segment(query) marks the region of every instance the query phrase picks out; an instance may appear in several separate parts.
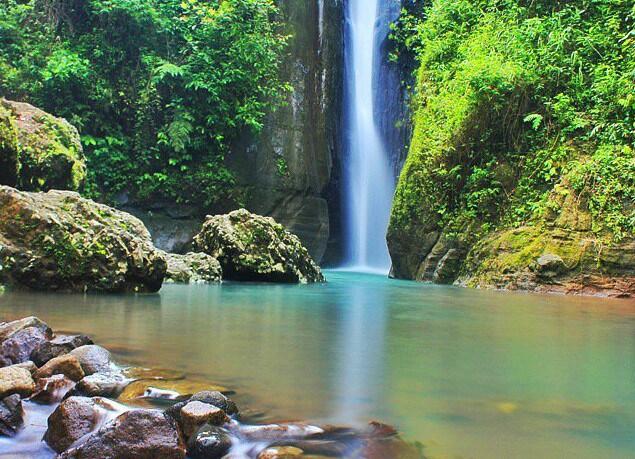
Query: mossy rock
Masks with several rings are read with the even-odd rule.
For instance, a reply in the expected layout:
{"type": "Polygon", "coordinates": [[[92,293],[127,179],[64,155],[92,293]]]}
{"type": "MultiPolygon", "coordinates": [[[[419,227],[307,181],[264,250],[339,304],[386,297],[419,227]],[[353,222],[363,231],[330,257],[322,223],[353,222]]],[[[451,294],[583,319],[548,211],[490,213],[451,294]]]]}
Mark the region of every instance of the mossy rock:
{"type": "Polygon", "coordinates": [[[194,250],[206,253],[217,259],[222,266],[223,278],[231,280],[289,283],[302,283],[323,282],[324,278],[319,268],[300,241],[298,237],[292,234],[270,217],[263,217],[241,209],[228,214],[208,217],[201,231],[194,239],[194,250]]]}
{"type": "Polygon", "coordinates": [[[17,183],[19,167],[18,155],[19,157],[18,137],[15,125],[13,120],[12,113],[8,108],[0,103],[0,184],[3,185],[15,186],[17,183]]]}
{"type": "MultiPolygon", "coordinates": [[[[4,100],[0,102],[0,110],[10,114],[9,121],[14,127],[17,134],[18,162],[16,166],[17,180],[12,183],[8,181],[2,184],[17,185],[21,189],[28,191],[47,191],[51,189],[78,190],[84,181],[86,176],[85,160],[79,134],[76,128],[63,119],[55,117],[29,104],[4,100]]],[[[0,139],[7,137],[0,132],[0,139]]],[[[0,111],[0,119],[4,118],[0,111]]],[[[0,122],[0,126],[7,123],[0,122]]]]}
{"type": "Polygon", "coordinates": [[[80,292],[89,291],[114,292],[154,292],[160,289],[167,269],[167,263],[163,253],[154,247],[149,233],[140,220],[124,212],[82,198],[75,192],[54,190],[44,193],[23,192],[7,186],[0,186],[0,283],[25,289],[80,292]]]}

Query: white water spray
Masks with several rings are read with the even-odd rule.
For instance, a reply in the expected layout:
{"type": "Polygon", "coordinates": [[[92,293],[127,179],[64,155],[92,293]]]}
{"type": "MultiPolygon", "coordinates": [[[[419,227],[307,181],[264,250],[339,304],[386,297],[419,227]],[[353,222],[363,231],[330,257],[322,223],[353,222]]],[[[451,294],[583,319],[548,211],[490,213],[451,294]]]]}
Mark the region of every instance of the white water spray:
{"type": "Polygon", "coordinates": [[[378,61],[376,33],[379,0],[348,0],[346,14],[346,67],[347,127],[346,131],[347,151],[345,174],[345,207],[346,267],[353,270],[387,273],[391,264],[386,242],[386,235],[394,189],[394,179],[387,155],[376,124],[374,106],[375,92],[373,87],[378,61]]]}

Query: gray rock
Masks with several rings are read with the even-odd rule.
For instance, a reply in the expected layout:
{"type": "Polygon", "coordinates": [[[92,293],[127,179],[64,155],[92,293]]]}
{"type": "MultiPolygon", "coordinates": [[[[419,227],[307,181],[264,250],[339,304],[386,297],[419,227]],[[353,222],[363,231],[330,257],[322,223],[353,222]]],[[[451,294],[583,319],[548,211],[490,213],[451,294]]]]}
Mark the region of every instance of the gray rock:
{"type": "Polygon", "coordinates": [[[168,270],[166,276],[166,282],[181,283],[187,284],[192,283],[219,283],[222,279],[222,271],[220,263],[214,258],[204,253],[195,253],[191,252],[185,255],[171,254],[166,254],[166,258],[168,263],[168,270]]]}
{"type": "Polygon", "coordinates": [[[194,248],[218,259],[221,264],[224,278],[229,280],[293,283],[323,282],[324,278],[319,268],[310,257],[307,250],[302,245],[298,237],[288,232],[272,218],[259,216],[242,209],[226,215],[208,217],[201,231],[194,239],[194,248]]]}
{"type": "Polygon", "coordinates": [[[60,455],[59,459],[87,459],[91,458],[110,459],[180,459],[185,458],[185,446],[182,438],[174,421],[159,411],[151,410],[134,410],[123,413],[114,420],[88,436],[78,445],[67,450],[60,455]]]}
{"type": "Polygon", "coordinates": [[[180,411],[180,416],[181,420],[180,425],[183,433],[187,439],[200,429],[202,425],[207,424],[215,426],[220,426],[228,422],[229,419],[223,410],[215,406],[198,401],[190,401],[180,411]]]}
{"type": "Polygon", "coordinates": [[[13,436],[21,429],[24,424],[24,413],[21,402],[21,398],[18,394],[14,394],[5,398],[0,401],[0,435],[9,436],[13,436]]]}
{"type": "Polygon", "coordinates": [[[229,398],[217,391],[202,391],[195,394],[187,400],[175,404],[166,410],[166,414],[173,417],[180,423],[181,421],[181,409],[191,402],[200,402],[214,406],[220,409],[228,415],[233,415],[238,413],[238,409],[235,403],[229,398]]]}
{"type": "Polygon", "coordinates": [[[552,254],[544,254],[538,258],[536,262],[536,267],[539,275],[544,278],[554,278],[568,270],[566,265],[564,261],[560,256],[552,254]]]}
{"type": "Polygon", "coordinates": [[[196,434],[191,437],[188,443],[188,456],[194,459],[222,459],[229,451],[232,444],[232,440],[227,431],[219,427],[205,425],[200,428],[196,434]]]}
{"type": "Polygon", "coordinates": [[[38,328],[34,327],[28,327],[14,333],[8,338],[4,340],[0,346],[0,356],[6,363],[16,364],[28,361],[32,352],[48,340],[47,335],[38,328]]]}
{"type": "Polygon", "coordinates": [[[117,372],[109,372],[105,373],[97,373],[84,377],[75,387],[72,394],[93,397],[97,396],[108,397],[117,397],[126,387],[132,380],[117,372]]]}
{"type": "Polygon", "coordinates": [[[85,374],[90,375],[100,372],[111,372],[111,355],[109,351],[102,347],[97,345],[85,345],[72,350],[69,354],[74,356],[78,359],[85,374]]]}
{"type": "Polygon", "coordinates": [[[70,336],[58,336],[43,344],[31,354],[31,358],[36,365],[41,366],[50,360],[61,355],[64,355],[81,346],[93,344],[93,341],[88,336],[82,335],[72,335],[70,336]]]}
{"type": "Polygon", "coordinates": [[[8,338],[15,333],[26,328],[37,328],[45,334],[48,338],[52,338],[52,331],[48,325],[36,317],[33,316],[13,321],[0,323],[0,342],[8,338]]]}

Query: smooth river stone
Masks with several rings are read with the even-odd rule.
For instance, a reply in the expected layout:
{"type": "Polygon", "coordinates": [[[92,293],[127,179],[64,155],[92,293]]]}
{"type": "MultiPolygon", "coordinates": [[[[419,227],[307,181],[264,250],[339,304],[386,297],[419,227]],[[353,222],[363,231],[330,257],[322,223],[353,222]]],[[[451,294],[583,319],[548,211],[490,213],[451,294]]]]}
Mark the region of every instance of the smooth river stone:
{"type": "Polygon", "coordinates": [[[180,424],[184,435],[188,438],[196,432],[204,424],[208,424],[214,426],[220,426],[231,421],[223,410],[215,406],[198,401],[193,401],[186,404],[180,411],[181,422],[180,424]]]}
{"type": "Polygon", "coordinates": [[[23,397],[31,395],[35,388],[35,384],[29,370],[15,365],[7,367],[0,368],[0,398],[3,398],[13,394],[18,394],[23,397]]]}
{"type": "Polygon", "coordinates": [[[37,370],[33,375],[34,379],[45,378],[55,375],[60,374],[65,376],[71,380],[76,382],[82,379],[85,375],[79,361],[75,356],[68,354],[50,359],[46,364],[37,370]]]}

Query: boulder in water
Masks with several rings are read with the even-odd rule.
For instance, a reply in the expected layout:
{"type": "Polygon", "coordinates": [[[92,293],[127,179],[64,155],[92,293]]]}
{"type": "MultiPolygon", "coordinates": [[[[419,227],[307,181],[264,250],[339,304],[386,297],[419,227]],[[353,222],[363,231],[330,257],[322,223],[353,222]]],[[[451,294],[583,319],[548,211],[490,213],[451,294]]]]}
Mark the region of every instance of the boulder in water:
{"type": "Polygon", "coordinates": [[[188,443],[188,456],[194,459],[221,459],[228,453],[232,445],[232,439],[226,430],[219,427],[204,425],[190,439],[188,443]]]}
{"type": "Polygon", "coordinates": [[[44,404],[53,404],[61,401],[71,390],[75,386],[75,382],[60,373],[52,376],[38,379],[36,382],[36,387],[34,393],[29,399],[37,403],[44,404]]]}
{"type": "Polygon", "coordinates": [[[21,399],[18,393],[4,398],[0,402],[0,435],[9,436],[13,436],[21,429],[24,424],[24,411],[22,407],[21,399]]]}
{"type": "Polygon", "coordinates": [[[93,399],[85,397],[78,397],[74,396],[66,399],[58,406],[48,419],[48,428],[44,436],[46,443],[55,451],[60,453],[66,450],[77,440],[91,432],[96,427],[100,417],[98,407],[93,399]]]}
{"type": "Polygon", "coordinates": [[[228,422],[229,419],[223,410],[215,406],[198,401],[190,401],[180,411],[181,424],[182,431],[186,438],[188,438],[197,431],[202,425],[207,424],[216,426],[220,426],[228,422]]]}
{"type": "Polygon", "coordinates": [[[272,218],[259,216],[242,209],[226,215],[208,216],[201,231],[194,239],[194,248],[218,259],[221,265],[224,279],[243,281],[256,281],[290,283],[302,283],[323,282],[324,278],[320,270],[298,238],[286,230],[272,218]]]}
{"type": "Polygon", "coordinates": [[[167,267],[163,253],[154,247],[148,231],[138,219],[125,213],[80,197],[78,193],[63,191],[50,191],[46,193],[33,193],[21,192],[6,186],[0,186],[0,282],[24,288],[39,290],[126,292],[153,292],[160,289],[167,267]]]}
{"type": "Polygon", "coordinates": [[[110,459],[122,459],[126,458],[145,459],[180,459],[185,458],[185,446],[182,438],[174,421],[159,411],[151,410],[133,410],[121,414],[113,421],[106,424],[98,430],[87,437],[76,446],[72,447],[61,454],[59,459],[87,459],[91,458],[110,459]]]}
{"type": "Polygon", "coordinates": [[[92,374],[83,378],[75,387],[72,393],[74,395],[78,395],[94,397],[98,396],[107,397],[118,397],[121,393],[132,380],[127,378],[119,372],[115,371],[109,372],[92,374]]]}
{"type": "Polygon", "coordinates": [[[185,284],[194,283],[217,283],[221,281],[222,277],[222,270],[219,261],[213,257],[204,253],[197,253],[191,252],[185,255],[175,254],[166,254],[166,258],[168,266],[166,277],[166,282],[181,283],[185,284]]]}
{"type": "Polygon", "coordinates": [[[4,322],[0,324],[0,342],[5,340],[15,333],[26,328],[32,327],[37,328],[50,338],[53,334],[51,329],[46,324],[36,317],[31,316],[26,318],[8,322],[4,322]]]}

